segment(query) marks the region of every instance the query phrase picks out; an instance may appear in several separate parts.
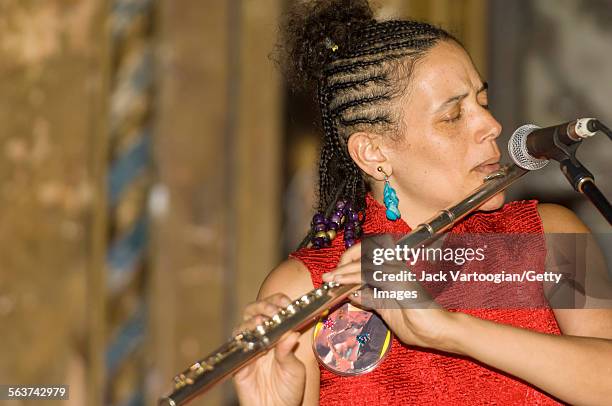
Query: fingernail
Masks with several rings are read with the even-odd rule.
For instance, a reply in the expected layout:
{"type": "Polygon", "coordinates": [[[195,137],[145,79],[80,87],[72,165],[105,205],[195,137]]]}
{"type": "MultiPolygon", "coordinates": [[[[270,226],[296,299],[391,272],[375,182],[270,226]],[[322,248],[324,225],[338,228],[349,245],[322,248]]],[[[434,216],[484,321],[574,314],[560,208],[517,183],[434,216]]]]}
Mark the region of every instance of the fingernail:
{"type": "Polygon", "coordinates": [[[288,306],[291,302],[288,298],[284,297],[281,300],[282,305],[284,306],[288,306]]]}
{"type": "Polygon", "coordinates": [[[325,281],[329,281],[331,278],[331,274],[329,273],[326,273],[322,274],[322,279],[325,281]]]}

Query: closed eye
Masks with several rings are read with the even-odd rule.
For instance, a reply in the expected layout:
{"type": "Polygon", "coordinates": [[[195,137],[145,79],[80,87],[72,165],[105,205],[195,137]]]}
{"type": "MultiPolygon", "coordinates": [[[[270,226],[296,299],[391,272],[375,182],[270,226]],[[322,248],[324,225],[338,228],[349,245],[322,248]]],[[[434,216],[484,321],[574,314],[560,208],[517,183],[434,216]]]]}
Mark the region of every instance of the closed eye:
{"type": "Polygon", "coordinates": [[[448,118],[446,118],[443,120],[444,122],[453,123],[459,121],[462,117],[462,109],[458,109],[460,110],[454,115],[448,118]]]}

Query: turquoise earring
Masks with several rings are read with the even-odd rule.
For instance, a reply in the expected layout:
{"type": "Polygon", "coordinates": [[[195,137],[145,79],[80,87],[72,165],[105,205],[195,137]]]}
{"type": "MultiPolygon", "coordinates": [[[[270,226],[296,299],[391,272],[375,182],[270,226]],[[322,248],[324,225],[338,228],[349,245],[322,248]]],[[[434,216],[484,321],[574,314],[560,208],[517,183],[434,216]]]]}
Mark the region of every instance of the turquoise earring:
{"type": "Polygon", "coordinates": [[[392,221],[395,221],[401,218],[401,215],[398,208],[399,199],[398,198],[395,190],[390,184],[388,175],[384,172],[383,168],[379,166],[377,169],[378,171],[383,173],[385,177],[385,184],[383,194],[384,203],[386,207],[386,218],[392,221]]]}

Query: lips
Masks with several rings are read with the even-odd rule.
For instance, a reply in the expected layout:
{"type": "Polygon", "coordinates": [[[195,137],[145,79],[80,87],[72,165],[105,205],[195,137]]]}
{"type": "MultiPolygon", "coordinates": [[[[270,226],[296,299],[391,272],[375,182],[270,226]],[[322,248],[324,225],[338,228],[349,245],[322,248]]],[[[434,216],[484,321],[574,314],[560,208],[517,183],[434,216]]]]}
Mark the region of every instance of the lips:
{"type": "Polygon", "coordinates": [[[483,162],[479,165],[473,168],[473,171],[480,173],[486,176],[500,169],[499,158],[500,157],[496,157],[483,162]]]}

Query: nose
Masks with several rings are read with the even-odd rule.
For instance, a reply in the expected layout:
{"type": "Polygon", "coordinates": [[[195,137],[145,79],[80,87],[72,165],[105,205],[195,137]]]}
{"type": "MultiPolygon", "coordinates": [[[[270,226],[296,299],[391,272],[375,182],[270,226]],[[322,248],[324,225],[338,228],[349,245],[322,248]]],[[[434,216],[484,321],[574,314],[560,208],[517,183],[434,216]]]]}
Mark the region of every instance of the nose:
{"type": "Polygon", "coordinates": [[[488,141],[492,141],[499,137],[502,131],[502,127],[500,123],[495,119],[489,110],[483,108],[481,111],[478,129],[476,133],[476,141],[480,143],[488,141]]]}

